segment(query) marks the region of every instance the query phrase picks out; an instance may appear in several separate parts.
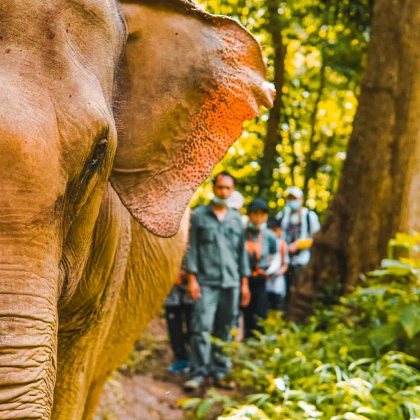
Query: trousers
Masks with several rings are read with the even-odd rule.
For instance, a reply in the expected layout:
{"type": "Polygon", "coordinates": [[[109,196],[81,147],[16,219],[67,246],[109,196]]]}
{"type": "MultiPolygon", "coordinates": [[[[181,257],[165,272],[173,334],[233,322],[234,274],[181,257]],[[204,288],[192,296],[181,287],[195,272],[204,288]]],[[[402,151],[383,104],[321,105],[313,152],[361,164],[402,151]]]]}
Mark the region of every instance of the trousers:
{"type": "Polygon", "coordinates": [[[226,342],[231,339],[231,332],[237,311],[239,296],[239,286],[237,287],[224,289],[219,287],[205,286],[201,286],[201,298],[194,303],[192,322],[191,350],[190,363],[190,378],[211,376],[217,379],[220,379],[227,374],[231,367],[230,359],[224,353],[220,343],[212,343],[211,336],[226,342]]]}
{"type": "Polygon", "coordinates": [[[296,289],[298,288],[299,282],[304,266],[296,265],[298,266],[289,266],[289,268],[287,272],[286,273],[286,286],[287,290],[286,295],[286,309],[288,309],[292,292],[296,289]]]}
{"type": "Polygon", "coordinates": [[[268,311],[268,299],[266,289],[266,281],[264,277],[257,276],[259,277],[250,277],[249,284],[251,295],[251,299],[249,305],[243,309],[245,329],[245,339],[254,336],[254,330],[261,332],[263,332],[263,327],[259,324],[259,320],[263,320],[267,319],[268,311]]]}
{"type": "Polygon", "coordinates": [[[282,295],[271,292],[267,293],[268,302],[268,306],[270,310],[280,311],[284,311],[285,309],[285,299],[282,295]]]}
{"type": "Polygon", "coordinates": [[[189,353],[188,348],[191,335],[191,323],[193,304],[181,304],[176,306],[165,306],[165,313],[172,350],[177,361],[185,361],[189,360],[189,353]]]}

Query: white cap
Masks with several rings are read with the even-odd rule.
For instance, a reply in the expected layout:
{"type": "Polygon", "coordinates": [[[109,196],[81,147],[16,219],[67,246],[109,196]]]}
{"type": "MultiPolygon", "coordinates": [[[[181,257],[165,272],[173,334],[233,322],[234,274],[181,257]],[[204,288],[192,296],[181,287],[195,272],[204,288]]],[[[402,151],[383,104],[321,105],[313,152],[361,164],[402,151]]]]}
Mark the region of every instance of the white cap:
{"type": "Polygon", "coordinates": [[[293,186],[288,188],[287,188],[286,192],[286,196],[292,196],[296,198],[303,198],[303,192],[299,187],[293,186]]]}
{"type": "Polygon", "coordinates": [[[242,209],[245,200],[242,194],[235,190],[235,191],[232,192],[231,196],[227,199],[227,203],[229,207],[233,208],[239,211],[242,209]]]}

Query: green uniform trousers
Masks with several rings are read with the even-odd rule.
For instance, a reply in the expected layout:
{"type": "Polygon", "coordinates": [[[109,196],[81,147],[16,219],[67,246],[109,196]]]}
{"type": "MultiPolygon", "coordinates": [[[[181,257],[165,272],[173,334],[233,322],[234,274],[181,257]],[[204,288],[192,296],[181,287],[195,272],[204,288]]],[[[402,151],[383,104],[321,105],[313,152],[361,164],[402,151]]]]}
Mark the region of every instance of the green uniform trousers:
{"type": "Polygon", "coordinates": [[[192,320],[192,328],[190,362],[191,369],[190,374],[190,378],[201,378],[209,376],[220,379],[227,374],[231,367],[230,359],[224,354],[220,346],[211,342],[211,335],[221,340],[226,341],[231,340],[231,331],[238,309],[240,291],[239,287],[229,288],[224,289],[219,287],[207,286],[201,286],[201,298],[194,305],[192,320]]]}

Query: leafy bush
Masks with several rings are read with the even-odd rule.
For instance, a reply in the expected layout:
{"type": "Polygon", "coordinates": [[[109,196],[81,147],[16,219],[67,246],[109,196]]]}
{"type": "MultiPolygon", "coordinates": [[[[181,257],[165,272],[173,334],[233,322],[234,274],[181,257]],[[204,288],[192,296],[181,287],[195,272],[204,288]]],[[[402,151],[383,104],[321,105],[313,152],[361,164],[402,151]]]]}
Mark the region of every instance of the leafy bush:
{"type": "MultiPolygon", "coordinates": [[[[224,397],[225,414],[219,419],[312,419],[317,418],[338,420],[391,419],[414,419],[420,417],[420,286],[418,247],[420,236],[399,235],[390,243],[389,258],[383,261],[380,268],[367,275],[358,289],[348,296],[341,298],[340,304],[329,308],[318,307],[305,325],[286,323],[279,314],[272,314],[264,324],[265,333],[245,342],[226,345],[226,350],[231,353],[235,366],[231,376],[240,386],[241,395],[235,400],[224,397]],[[240,403],[247,406],[238,408],[240,403]]],[[[217,393],[213,392],[211,400],[196,400],[198,418],[204,418],[213,401],[217,401],[217,393]]]]}

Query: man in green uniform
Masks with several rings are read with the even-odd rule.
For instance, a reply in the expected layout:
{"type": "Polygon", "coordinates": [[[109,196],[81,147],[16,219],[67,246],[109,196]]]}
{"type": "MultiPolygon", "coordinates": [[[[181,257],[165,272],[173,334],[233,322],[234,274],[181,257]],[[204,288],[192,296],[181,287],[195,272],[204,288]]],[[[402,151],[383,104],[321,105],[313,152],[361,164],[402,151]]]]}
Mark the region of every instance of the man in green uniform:
{"type": "Polygon", "coordinates": [[[241,215],[237,210],[228,207],[226,201],[235,189],[235,180],[228,172],[222,172],[214,178],[214,200],[208,205],[197,208],[191,215],[189,245],[185,260],[185,268],[188,278],[188,289],[191,296],[195,301],[193,312],[190,362],[191,370],[189,379],[183,386],[188,390],[194,390],[200,387],[206,377],[212,377],[217,381],[223,380],[231,366],[229,358],[224,355],[217,346],[212,345],[210,336],[212,335],[224,341],[230,340],[230,332],[237,313],[240,294],[242,306],[247,306],[250,299],[248,280],[250,274],[248,257],[245,245],[245,234],[242,223],[241,215]]]}

